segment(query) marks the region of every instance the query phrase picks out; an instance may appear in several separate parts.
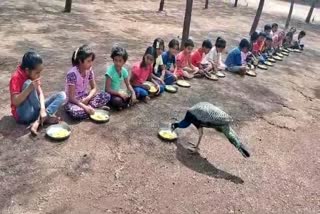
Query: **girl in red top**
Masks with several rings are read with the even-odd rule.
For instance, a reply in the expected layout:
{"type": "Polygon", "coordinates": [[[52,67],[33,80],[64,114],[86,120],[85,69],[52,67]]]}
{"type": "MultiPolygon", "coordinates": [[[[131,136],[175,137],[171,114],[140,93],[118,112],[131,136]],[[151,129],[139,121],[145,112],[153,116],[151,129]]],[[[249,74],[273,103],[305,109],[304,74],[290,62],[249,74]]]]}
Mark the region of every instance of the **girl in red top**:
{"type": "Polygon", "coordinates": [[[143,57],[141,62],[138,62],[133,65],[131,71],[131,85],[132,85],[136,95],[137,99],[142,100],[146,102],[149,98],[149,86],[143,84],[147,81],[154,83],[158,91],[157,94],[161,94],[164,90],[164,86],[158,82],[155,78],[153,74],[154,69],[153,66],[155,58],[156,53],[155,55],[156,50],[152,47],[148,47],[143,57]]]}

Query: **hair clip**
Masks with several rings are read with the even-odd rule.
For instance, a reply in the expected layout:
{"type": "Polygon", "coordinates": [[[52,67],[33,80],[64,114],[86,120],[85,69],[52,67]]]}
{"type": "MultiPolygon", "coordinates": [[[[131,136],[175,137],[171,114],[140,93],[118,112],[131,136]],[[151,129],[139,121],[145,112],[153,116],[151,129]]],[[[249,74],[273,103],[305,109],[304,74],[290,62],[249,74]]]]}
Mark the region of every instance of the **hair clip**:
{"type": "Polygon", "coordinates": [[[74,60],[76,60],[78,51],[79,51],[79,48],[77,48],[76,52],[75,50],[74,60]]]}

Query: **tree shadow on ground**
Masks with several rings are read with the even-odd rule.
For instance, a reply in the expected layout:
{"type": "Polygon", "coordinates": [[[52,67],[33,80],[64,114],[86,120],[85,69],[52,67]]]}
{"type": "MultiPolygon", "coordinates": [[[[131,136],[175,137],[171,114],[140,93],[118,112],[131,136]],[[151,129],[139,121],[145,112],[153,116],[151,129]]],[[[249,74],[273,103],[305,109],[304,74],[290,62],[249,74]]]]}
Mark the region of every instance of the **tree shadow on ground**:
{"type": "Polygon", "coordinates": [[[178,141],[176,144],[177,147],[176,152],[176,157],[183,165],[192,170],[199,173],[218,179],[224,179],[228,181],[232,182],[236,184],[243,184],[244,182],[241,178],[224,171],[217,168],[206,159],[199,154],[191,154],[186,147],[187,143],[178,141]]]}
{"type": "Polygon", "coordinates": [[[3,116],[0,120],[0,133],[3,137],[11,140],[15,140],[25,135],[29,134],[29,131],[25,125],[18,125],[12,116],[3,116]]]}

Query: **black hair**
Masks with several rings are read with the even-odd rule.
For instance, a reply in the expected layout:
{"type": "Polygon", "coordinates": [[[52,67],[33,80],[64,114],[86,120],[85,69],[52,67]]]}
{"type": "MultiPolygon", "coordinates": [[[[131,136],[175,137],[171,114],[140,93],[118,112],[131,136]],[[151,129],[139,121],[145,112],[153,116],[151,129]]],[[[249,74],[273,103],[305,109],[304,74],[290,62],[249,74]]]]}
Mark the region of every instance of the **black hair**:
{"type": "Polygon", "coordinates": [[[286,35],[286,37],[290,37],[292,40],[293,36],[293,32],[288,32],[286,35]]]}
{"type": "Polygon", "coordinates": [[[223,48],[223,50],[226,46],[226,40],[221,37],[219,37],[216,39],[215,46],[217,48],[223,48]]]}
{"type": "Polygon", "coordinates": [[[273,23],[272,26],[272,28],[277,27],[278,27],[278,24],[277,23],[273,23]]]}
{"type": "Polygon", "coordinates": [[[251,46],[249,41],[246,39],[242,39],[239,44],[239,48],[241,49],[246,48],[250,49],[251,46]]]}
{"type": "Polygon", "coordinates": [[[260,37],[261,36],[265,38],[267,37],[265,36],[267,36],[265,32],[260,32],[258,36],[260,37]]]}
{"type": "Polygon", "coordinates": [[[21,68],[24,70],[28,68],[30,70],[32,70],[36,68],[37,66],[42,64],[43,62],[42,57],[36,52],[32,50],[28,50],[24,55],[22,59],[21,68]]]}
{"type": "Polygon", "coordinates": [[[272,28],[273,27],[269,24],[268,24],[264,26],[264,31],[271,30],[272,28]]]}
{"type": "Polygon", "coordinates": [[[204,40],[202,44],[202,48],[205,48],[212,49],[213,46],[210,40],[209,39],[205,39],[207,40],[204,40]]]}
{"type": "Polygon", "coordinates": [[[300,31],[299,35],[304,36],[306,36],[306,32],[302,30],[303,31],[300,31]]]}
{"type": "Polygon", "coordinates": [[[273,41],[272,37],[268,35],[266,38],[267,41],[273,41]]]}
{"type": "Polygon", "coordinates": [[[91,48],[87,45],[82,45],[82,46],[77,49],[77,50],[73,52],[72,59],[72,65],[75,66],[79,65],[81,61],[83,63],[85,59],[89,58],[87,57],[92,57],[93,62],[95,58],[95,54],[91,48]]]}
{"type": "Polygon", "coordinates": [[[128,60],[128,54],[125,48],[119,47],[120,46],[116,46],[112,48],[111,56],[110,56],[114,61],[114,58],[118,56],[122,57],[125,62],[128,60]]]}
{"type": "Polygon", "coordinates": [[[250,37],[250,41],[253,42],[255,42],[257,39],[259,35],[257,31],[256,31],[252,33],[250,37]]]}
{"type": "Polygon", "coordinates": [[[184,48],[190,47],[194,47],[194,43],[193,40],[189,39],[187,39],[184,44],[184,48]]]}
{"type": "Polygon", "coordinates": [[[175,48],[175,46],[178,46],[178,50],[179,48],[179,41],[177,39],[173,39],[169,42],[168,47],[171,48],[175,48]]]}
{"type": "Polygon", "coordinates": [[[153,43],[153,48],[157,49],[163,47],[163,50],[165,46],[164,41],[164,40],[160,38],[156,38],[153,43]]]}
{"type": "MultiPolygon", "coordinates": [[[[145,68],[147,65],[145,61],[145,57],[146,55],[150,55],[154,57],[156,53],[156,49],[151,46],[149,46],[146,50],[144,54],[141,62],[140,65],[141,68],[145,68]]],[[[154,60],[156,59],[155,57],[154,60]]]]}

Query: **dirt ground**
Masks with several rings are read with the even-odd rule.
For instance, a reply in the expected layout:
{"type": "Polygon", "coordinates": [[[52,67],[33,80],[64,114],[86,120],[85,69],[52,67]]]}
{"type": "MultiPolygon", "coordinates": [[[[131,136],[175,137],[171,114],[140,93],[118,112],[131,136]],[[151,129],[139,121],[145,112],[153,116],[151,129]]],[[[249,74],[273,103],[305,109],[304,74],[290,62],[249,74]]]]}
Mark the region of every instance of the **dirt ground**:
{"type": "MultiPolygon", "coordinates": [[[[140,59],[146,47],[155,38],[160,36],[166,41],[181,34],[185,1],[166,1],[166,13],[157,13],[158,0],[84,0],[74,1],[72,14],[63,14],[64,0],[46,0],[1,0],[0,5],[0,88],[1,92],[0,107],[0,214],[28,214],[141,213],[172,214],[255,213],[259,214],[280,213],[292,213],[315,214],[320,212],[320,130],[320,86],[319,82],[320,26],[317,22],[306,26],[302,21],[309,8],[298,4],[291,24],[307,31],[306,50],[301,54],[293,54],[267,71],[258,71],[258,78],[243,78],[230,74],[217,82],[198,79],[192,81],[192,89],[180,89],[178,94],[165,94],[147,104],[139,104],[128,110],[113,113],[108,124],[98,125],[88,121],[77,123],[71,121],[65,116],[73,131],[70,139],[61,144],[52,143],[43,136],[31,138],[24,126],[16,125],[10,115],[8,84],[11,74],[27,48],[36,48],[45,60],[44,89],[47,94],[63,89],[65,74],[69,67],[72,50],[85,43],[92,45],[96,53],[95,70],[99,86],[103,85],[105,67],[111,63],[109,53],[113,43],[119,42],[128,49],[130,56],[127,66],[140,59]],[[244,159],[222,135],[213,130],[206,130],[199,155],[190,155],[182,145],[187,142],[195,142],[198,136],[195,127],[179,131],[179,140],[175,143],[165,143],[157,138],[158,128],[171,122],[173,117],[182,118],[187,108],[200,101],[208,101],[221,107],[235,119],[234,128],[252,153],[251,159],[244,159]]],[[[207,10],[203,10],[204,1],[195,1],[190,34],[198,46],[205,37],[214,39],[219,35],[227,38],[229,50],[249,32],[257,3],[250,0],[247,8],[241,0],[239,8],[235,9],[230,5],[230,1],[213,1],[207,10]]],[[[266,7],[261,19],[260,27],[266,23],[277,22],[283,27],[288,9],[288,3],[271,0],[266,3],[266,7]]]]}

